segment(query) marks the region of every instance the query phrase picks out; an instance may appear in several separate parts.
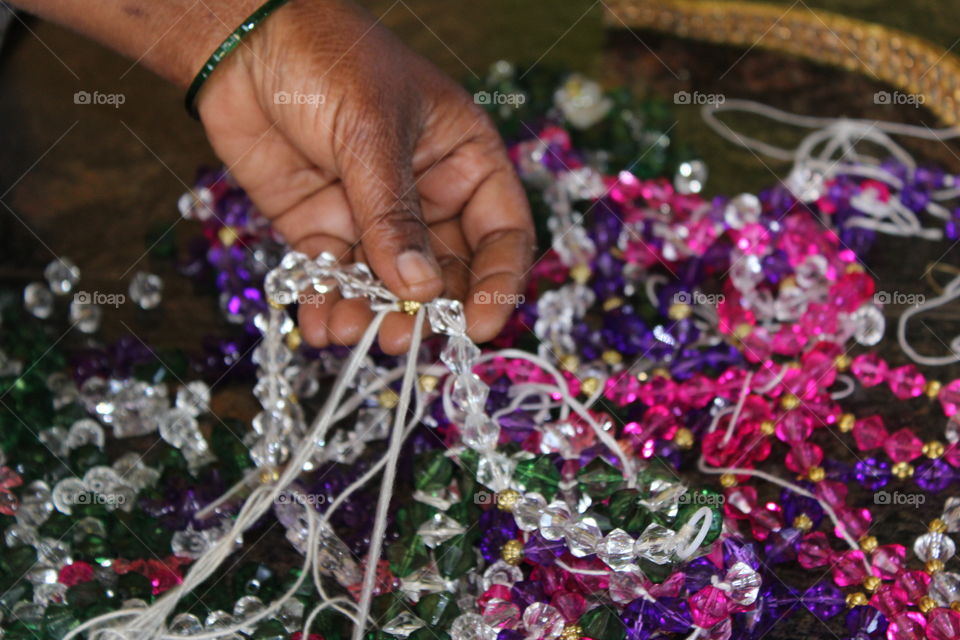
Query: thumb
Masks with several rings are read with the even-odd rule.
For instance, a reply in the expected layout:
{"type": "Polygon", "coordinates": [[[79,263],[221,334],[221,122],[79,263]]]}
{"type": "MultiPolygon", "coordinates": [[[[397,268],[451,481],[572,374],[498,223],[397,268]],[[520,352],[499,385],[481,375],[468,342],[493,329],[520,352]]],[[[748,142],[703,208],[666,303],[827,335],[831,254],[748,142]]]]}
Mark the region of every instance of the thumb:
{"type": "Polygon", "coordinates": [[[441,271],[430,247],[427,227],[421,217],[419,197],[415,184],[412,165],[412,146],[395,134],[369,136],[374,139],[348,153],[350,157],[344,164],[343,181],[349,203],[360,232],[360,239],[366,258],[375,273],[393,293],[403,299],[428,301],[440,295],[443,289],[441,271]]]}

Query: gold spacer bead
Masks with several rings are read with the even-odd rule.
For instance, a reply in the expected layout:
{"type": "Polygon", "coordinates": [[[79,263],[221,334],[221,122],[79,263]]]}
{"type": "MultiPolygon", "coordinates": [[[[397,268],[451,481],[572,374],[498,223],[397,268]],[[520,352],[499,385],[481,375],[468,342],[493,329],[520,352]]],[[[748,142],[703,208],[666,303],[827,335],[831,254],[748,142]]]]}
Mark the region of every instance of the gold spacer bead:
{"type": "Polygon", "coordinates": [[[267,301],[269,306],[274,309],[279,310],[283,310],[287,307],[285,305],[278,302],[267,296],[267,301]]]}
{"type": "Polygon", "coordinates": [[[220,228],[218,232],[218,237],[221,243],[226,247],[231,247],[239,237],[239,235],[235,227],[227,225],[220,228]]]}
{"type": "Polygon", "coordinates": [[[947,525],[941,518],[936,518],[929,523],[928,528],[929,532],[934,533],[945,533],[947,530],[947,525]]]}
{"type": "Polygon", "coordinates": [[[857,262],[852,262],[847,265],[846,269],[846,273],[863,273],[865,268],[857,262]]]}
{"type": "Polygon", "coordinates": [[[753,330],[753,326],[747,323],[743,323],[734,328],[733,337],[739,340],[742,340],[747,337],[751,334],[753,330]]]}
{"type": "Polygon", "coordinates": [[[261,470],[258,478],[261,484],[267,484],[275,481],[279,479],[279,471],[275,468],[271,468],[273,467],[261,470]]]}
{"type": "Polygon", "coordinates": [[[581,393],[588,396],[594,395],[600,388],[601,381],[595,377],[589,377],[582,381],[580,389],[581,393]]]}
{"type": "Polygon", "coordinates": [[[298,349],[302,343],[302,336],[298,327],[294,327],[285,337],[285,342],[288,348],[292,351],[294,351],[298,349]]]}
{"type": "Polygon", "coordinates": [[[675,433],[673,441],[679,447],[683,449],[688,449],[692,447],[694,443],[694,435],[692,431],[685,427],[680,427],[675,433]]]}
{"type": "Polygon", "coordinates": [[[953,601],[950,603],[950,607],[952,610],[960,612],[960,601],[953,601]]]}
{"type": "Polygon", "coordinates": [[[849,608],[852,608],[858,606],[863,606],[868,604],[868,600],[864,593],[860,592],[854,592],[856,593],[851,593],[846,596],[846,603],[849,608]]]}
{"type": "Polygon", "coordinates": [[[813,526],[813,522],[809,516],[805,513],[801,513],[793,519],[793,527],[800,530],[805,532],[810,530],[813,526]]]}
{"type": "Polygon", "coordinates": [[[411,300],[402,300],[399,304],[402,311],[409,315],[416,315],[422,306],[422,302],[411,300]]]}
{"type": "Polygon", "coordinates": [[[764,435],[769,436],[774,434],[776,429],[776,423],[771,420],[765,420],[761,422],[760,427],[761,433],[764,435]]]}
{"type": "Polygon", "coordinates": [[[891,471],[893,475],[900,479],[906,479],[912,477],[914,473],[914,468],[909,462],[898,462],[892,467],[891,471]]]}
{"type": "Polygon", "coordinates": [[[575,372],[579,365],[580,361],[578,356],[572,354],[568,354],[560,357],[560,362],[561,368],[571,373],[575,372]]]}
{"type": "Polygon", "coordinates": [[[580,284],[584,284],[590,279],[592,272],[588,264],[579,264],[574,266],[570,270],[570,277],[576,282],[580,284]]]}
{"type": "Polygon", "coordinates": [[[518,491],[511,489],[507,489],[496,494],[496,505],[501,511],[511,512],[521,497],[518,491]]]}
{"type": "Polygon", "coordinates": [[[422,391],[428,393],[436,390],[439,382],[438,377],[430,374],[425,374],[420,376],[419,381],[419,386],[422,391]]]}
{"type": "Polygon", "coordinates": [[[737,485],[737,480],[735,475],[727,473],[725,473],[720,476],[719,480],[722,487],[727,488],[733,487],[737,485]]]}
{"type": "Polygon", "coordinates": [[[862,583],[864,587],[868,592],[872,593],[876,591],[881,585],[882,581],[879,577],[874,575],[870,575],[865,578],[862,583]]]}
{"type": "Polygon", "coordinates": [[[668,317],[673,320],[680,321],[688,318],[692,315],[692,310],[689,304],[681,302],[677,302],[672,304],[671,304],[668,310],[668,317]]]}
{"type": "Polygon", "coordinates": [[[945,448],[944,444],[938,441],[931,441],[924,444],[922,451],[927,458],[934,459],[941,457],[945,453],[945,448]]]}
{"type": "Polygon", "coordinates": [[[860,546],[862,550],[868,553],[872,552],[876,549],[878,545],[878,541],[876,537],[871,535],[863,535],[858,541],[860,546]]]}
{"type": "Polygon", "coordinates": [[[610,311],[618,308],[622,306],[624,302],[622,298],[618,297],[612,297],[607,299],[603,303],[603,310],[610,311]]]}
{"type": "Polygon", "coordinates": [[[834,363],[836,368],[839,372],[843,372],[848,371],[852,363],[852,359],[848,355],[844,354],[841,354],[835,357],[834,363]]]}
{"type": "Polygon", "coordinates": [[[504,544],[501,550],[501,557],[505,563],[515,566],[519,564],[523,558],[523,543],[516,539],[511,539],[504,544]]]}
{"type": "Polygon", "coordinates": [[[387,388],[380,391],[377,395],[378,404],[382,407],[389,409],[391,409],[397,406],[399,399],[398,394],[392,389],[387,388]]]}
{"type": "Polygon", "coordinates": [[[926,396],[931,399],[936,399],[938,396],[942,385],[939,381],[935,380],[928,380],[925,385],[923,391],[926,396]]]}
{"type": "Polygon", "coordinates": [[[856,421],[855,416],[851,413],[843,413],[840,417],[837,424],[840,431],[846,433],[852,431],[856,421]]]}
{"type": "Polygon", "coordinates": [[[780,403],[782,408],[788,410],[792,410],[797,408],[800,404],[800,400],[796,395],[792,394],[785,394],[781,399],[780,403]]]}
{"type": "Polygon", "coordinates": [[[604,362],[611,365],[616,365],[621,363],[623,359],[622,354],[615,350],[605,350],[601,356],[604,362]]]}
{"type": "Polygon", "coordinates": [[[811,469],[808,472],[808,478],[813,482],[822,482],[825,478],[825,469],[822,467],[817,466],[809,468],[811,469]]]}
{"type": "Polygon", "coordinates": [[[782,290],[797,287],[796,277],[792,275],[784,278],[780,281],[779,289],[782,290]]]}
{"type": "Polygon", "coordinates": [[[661,367],[656,367],[649,372],[652,377],[659,377],[667,379],[672,379],[671,374],[668,369],[661,367]]]}
{"type": "Polygon", "coordinates": [[[932,574],[938,573],[944,569],[944,564],[941,560],[937,559],[932,559],[926,562],[925,568],[926,572],[932,574]]]}
{"type": "Polygon", "coordinates": [[[918,603],[918,607],[923,614],[928,612],[937,606],[935,602],[932,597],[925,595],[919,599],[918,603]]]}
{"type": "Polygon", "coordinates": [[[583,631],[580,625],[575,623],[567,623],[564,627],[559,637],[560,640],[581,640],[583,631]]]}

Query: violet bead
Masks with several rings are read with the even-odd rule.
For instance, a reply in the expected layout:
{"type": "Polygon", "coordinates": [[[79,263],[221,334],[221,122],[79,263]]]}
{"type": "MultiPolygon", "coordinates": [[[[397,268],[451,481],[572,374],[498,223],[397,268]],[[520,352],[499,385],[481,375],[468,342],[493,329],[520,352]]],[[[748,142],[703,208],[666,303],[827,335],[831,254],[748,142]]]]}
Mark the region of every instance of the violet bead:
{"type": "Polygon", "coordinates": [[[856,463],[855,468],[855,478],[863,487],[869,490],[876,490],[881,488],[890,482],[892,476],[889,463],[875,458],[867,458],[856,463]]]}
{"type": "Polygon", "coordinates": [[[880,640],[885,639],[888,622],[883,613],[871,606],[862,605],[851,608],[845,618],[845,624],[850,633],[869,640],[880,640]]]}
{"type": "Polygon", "coordinates": [[[920,487],[927,491],[937,493],[947,488],[956,478],[956,473],[952,467],[947,463],[940,459],[934,459],[921,461],[916,465],[914,479],[920,487]]]}
{"type": "Polygon", "coordinates": [[[803,605],[815,615],[823,620],[831,618],[845,608],[845,596],[837,587],[827,581],[822,581],[807,589],[802,598],[803,605]]]}

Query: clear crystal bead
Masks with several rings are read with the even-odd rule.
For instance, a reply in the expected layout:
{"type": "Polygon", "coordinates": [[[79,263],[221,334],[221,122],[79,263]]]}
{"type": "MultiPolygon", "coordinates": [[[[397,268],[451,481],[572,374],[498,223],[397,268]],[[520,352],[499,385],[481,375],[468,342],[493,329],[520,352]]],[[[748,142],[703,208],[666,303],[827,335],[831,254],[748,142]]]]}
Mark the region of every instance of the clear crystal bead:
{"type": "Polygon", "coordinates": [[[69,258],[61,257],[50,262],[46,267],[44,271],[44,276],[48,283],[50,291],[57,295],[67,295],[80,280],[80,271],[76,264],[72,262],[69,258]]]}
{"type": "Polygon", "coordinates": [[[426,625],[423,621],[411,613],[407,612],[403,612],[390,620],[382,627],[382,631],[390,635],[405,638],[426,625]]]}
{"type": "Polygon", "coordinates": [[[33,591],[33,599],[34,603],[44,606],[55,603],[59,604],[64,602],[68,587],[64,584],[56,582],[56,576],[52,583],[35,584],[33,591]]]}
{"type": "Polygon", "coordinates": [[[495,629],[504,628],[514,628],[519,621],[521,616],[521,612],[519,606],[507,600],[496,598],[492,598],[487,603],[482,614],[484,622],[490,627],[495,629]]]}
{"type": "Polygon", "coordinates": [[[208,412],[211,395],[209,386],[204,381],[192,381],[178,389],[176,396],[175,404],[177,408],[186,411],[192,415],[196,416],[208,412]]]}
{"type": "Polygon", "coordinates": [[[129,285],[128,292],[133,302],[143,309],[147,310],[156,308],[160,303],[162,299],[163,287],[163,280],[157,275],[142,271],[138,271],[134,275],[129,285]]]}
{"type": "Polygon", "coordinates": [[[305,606],[303,602],[296,598],[291,598],[283,603],[276,615],[277,618],[288,632],[294,632],[300,627],[305,611],[305,606]]]}
{"type": "Polygon", "coordinates": [[[170,632],[176,635],[188,636],[202,633],[203,626],[199,618],[193,614],[187,613],[180,613],[175,616],[169,624],[168,628],[170,632]]]}
{"type": "Polygon", "coordinates": [[[597,556],[615,572],[626,571],[635,566],[634,545],[635,541],[628,533],[619,528],[613,530],[605,537],[597,550],[597,556]]]}
{"type": "Polygon", "coordinates": [[[72,507],[82,504],[86,504],[89,498],[89,490],[84,482],[80,479],[71,477],[61,480],[54,488],[52,494],[53,503],[56,509],[64,514],[71,515],[72,511],[72,507]]]}
{"type": "Polygon", "coordinates": [[[945,607],[949,607],[953,602],[960,601],[960,574],[942,571],[934,573],[929,586],[929,594],[939,606],[945,607]]]}
{"type": "Polygon", "coordinates": [[[464,443],[472,449],[480,451],[489,451],[495,448],[500,434],[500,428],[498,424],[485,414],[472,413],[467,415],[461,429],[461,436],[464,443]]]}
{"type": "Polygon", "coordinates": [[[37,531],[35,527],[23,524],[18,522],[8,527],[4,533],[4,540],[7,547],[13,547],[21,545],[31,545],[35,543],[38,538],[37,531]]]}
{"type": "Polygon", "coordinates": [[[35,282],[29,284],[24,288],[23,297],[25,309],[34,316],[40,319],[44,319],[49,318],[53,311],[54,299],[53,293],[42,283],[35,282]]]}
{"type": "Polygon", "coordinates": [[[543,496],[534,492],[524,493],[516,503],[513,508],[512,512],[517,525],[521,530],[529,532],[535,531],[540,525],[541,515],[546,508],[547,504],[543,496]]]}
{"type": "Polygon", "coordinates": [[[69,311],[69,317],[71,322],[79,331],[89,334],[95,333],[100,327],[103,311],[99,305],[79,300],[75,298],[70,304],[69,311]]]}
{"type": "Polygon", "coordinates": [[[470,373],[463,376],[458,377],[454,382],[451,398],[455,405],[466,413],[483,413],[489,391],[489,388],[476,374],[470,373]]]}
{"type": "Polygon", "coordinates": [[[485,571],[481,580],[481,585],[485,591],[495,584],[499,584],[511,587],[517,582],[523,580],[523,572],[519,567],[508,564],[502,560],[498,560],[489,566],[485,571]]]}
{"type": "Polygon", "coordinates": [[[177,408],[169,410],[159,418],[158,431],[160,436],[174,448],[183,448],[187,443],[192,442],[199,430],[196,418],[186,410],[177,408]]]}
{"type": "Polygon", "coordinates": [[[261,599],[255,596],[247,595],[238,599],[233,608],[233,615],[237,618],[246,618],[254,616],[263,610],[265,606],[261,599]]]}
{"type": "Polygon", "coordinates": [[[457,617],[450,626],[450,634],[451,640],[493,640],[496,636],[496,632],[486,624],[481,616],[475,613],[466,613],[457,617]]]}
{"type": "Polygon", "coordinates": [[[729,226],[734,229],[739,229],[748,224],[756,222],[759,218],[762,210],[760,202],[756,195],[748,193],[744,193],[732,198],[724,209],[724,219],[729,226]]]}
{"type": "Polygon", "coordinates": [[[466,333],[466,324],[462,302],[455,300],[440,298],[430,303],[427,307],[427,313],[431,328],[436,333],[450,335],[461,335],[466,333]]]}
{"type": "Polygon", "coordinates": [[[686,195],[700,193],[703,189],[708,176],[708,169],[706,163],[700,160],[690,160],[680,164],[675,173],[673,180],[674,187],[678,193],[686,195]]]}
{"type": "Polygon", "coordinates": [[[947,526],[947,531],[953,533],[960,532],[960,497],[951,497],[946,500],[943,512],[941,518],[947,526]]]}
{"type": "Polygon", "coordinates": [[[593,518],[584,518],[565,527],[564,536],[568,547],[571,553],[577,557],[583,557],[593,554],[597,552],[597,548],[602,538],[602,534],[598,526],[593,518]]]}
{"type": "Polygon", "coordinates": [[[39,625],[44,619],[45,607],[36,603],[22,600],[12,606],[12,617],[25,624],[31,625],[35,624],[39,625]]]}
{"type": "Polygon", "coordinates": [[[17,510],[16,517],[19,523],[34,527],[42,525],[48,519],[54,508],[51,491],[47,483],[38,480],[29,484],[20,495],[20,506],[17,510]]]}
{"type": "Polygon", "coordinates": [[[68,431],[66,442],[66,446],[71,449],[75,449],[82,446],[89,445],[93,445],[102,450],[105,444],[105,434],[103,428],[95,421],[89,418],[85,418],[75,421],[68,431]]]}
{"type": "Polygon", "coordinates": [[[729,594],[730,599],[743,606],[750,606],[756,601],[762,581],[758,573],[747,563],[739,561],[729,568],[724,579],[731,587],[729,594]]]}
{"type": "Polygon", "coordinates": [[[213,541],[207,531],[198,531],[189,526],[184,530],[178,531],[172,536],[171,543],[171,548],[175,555],[190,558],[196,559],[209,549],[213,541]]]}
{"type": "Polygon", "coordinates": [[[206,630],[220,630],[232,627],[237,623],[234,618],[230,613],[220,610],[219,610],[209,612],[205,619],[204,624],[206,630]]]}
{"type": "Polygon", "coordinates": [[[28,582],[34,585],[53,584],[57,582],[58,578],[58,570],[48,565],[39,565],[35,564],[32,568],[28,570],[25,576],[28,582]]]}
{"type": "Polygon", "coordinates": [[[461,335],[454,335],[449,338],[440,355],[441,359],[455,376],[462,376],[471,372],[481,355],[481,351],[468,337],[461,335]]]}
{"type": "Polygon", "coordinates": [[[867,304],[862,306],[851,314],[851,320],[854,326],[854,332],[853,337],[860,344],[866,346],[875,346],[883,337],[885,329],[885,320],[881,311],[875,305],[867,304]]]}
{"type": "Polygon", "coordinates": [[[35,546],[37,553],[37,557],[38,563],[45,563],[57,567],[72,563],[71,551],[69,543],[55,538],[40,538],[35,546]]]}
{"type": "Polygon", "coordinates": [[[553,606],[542,602],[535,602],[527,607],[524,611],[522,620],[527,633],[527,638],[534,640],[550,640],[559,636],[564,626],[564,619],[561,613],[553,606]]]}
{"type": "Polygon", "coordinates": [[[104,466],[97,466],[88,469],[83,478],[83,483],[89,491],[100,494],[105,494],[109,493],[118,485],[124,483],[117,472],[110,467],[104,466]]]}
{"type": "Polygon", "coordinates": [[[552,502],[542,511],[540,519],[540,532],[542,536],[548,540],[559,540],[564,537],[565,530],[571,518],[570,510],[564,502],[557,500],[552,502]]]}
{"type": "Polygon", "coordinates": [[[52,427],[41,431],[38,435],[39,441],[52,453],[57,457],[61,458],[67,455],[68,448],[67,443],[68,434],[66,430],[61,427],[52,427]]]}
{"type": "Polygon", "coordinates": [[[0,377],[19,377],[23,369],[23,366],[21,361],[10,358],[3,350],[0,350],[0,377]]]}
{"type": "Polygon", "coordinates": [[[657,564],[665,564],[670,561],[675,544],[675,532],[666,527],[652,522],[638,538],[634,548],[635,553],[639,556],[657,564]]]}
{"type": "Polygon", "coordinates": [[[913,547],[915,555],[924,562],[936,559],[940,560],[945,563],[954,556],[956,549],[955,544],[951,538],[943,533],[934,532],[930,532],[920,536],[916,540],[913,547]]]}
{"type": "Polygon", "coordinates": [[[453,537],[461,534],[465,532],[465,527],[449,516],[441,512],[437,512],[420,526],[417,533],[421,538],[426,546],[433,548],[445,541],[453,537]]]}
{"type": "Polygon", "coordinates": [[[632,565],[623,571],[618,571],[611,574],[609,580],[609,593],[612,600],[617,603],[624,604],[631,602],[636,599],[643,596],[646,592],[644,585],[645,581],[645,577],[636,565],[632,565]]]}
{"type": "Polygon", "coordinates": [[[516,463],[512,458],[494,451],[481,456],[477,468],[477,481],[494,491],[501,491],[508,488],[516,463]]]}

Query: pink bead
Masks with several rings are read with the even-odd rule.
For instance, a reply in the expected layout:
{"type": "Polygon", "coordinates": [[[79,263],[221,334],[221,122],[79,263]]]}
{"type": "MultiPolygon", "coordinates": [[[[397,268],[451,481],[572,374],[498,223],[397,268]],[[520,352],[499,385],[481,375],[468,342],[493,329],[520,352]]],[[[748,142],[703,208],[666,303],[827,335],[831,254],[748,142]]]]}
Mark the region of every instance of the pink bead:
{"type": "Polygon", "coordinates": [[[730,488],[725,491],[724,512],[726,517],[734,519],[745,519],[756,508],[757,502],[757,491],[755,487],[748,485],[742,485],[730,488]]]}
{"type": "Polygon", "coordinates": [[[873,296],[875,289],[875,283],[872,277],[862,272],[852,272],[846,274],[830,288],[829,294],[832,303],[842,310],[849,313],[854,311],[873,296]]]}
{"type": "Polygon", "coordinates": [[[809,438],[813,431],[813,420],[807,415],[798,411],[788,411],[783,416],[776,424],[776,429],[775,433],[778,439],[784,442],[792,444],[801,442],[809,438]]]}
{"type": "Polygon", "coordinates": [[[477,601],[478,607],[482,610],[484,609],[489,601],[494,599],[509,600],[511,599],[511,589],[505,585],[499,584],[493,585],[480,596],[477,601]]]}
{"type": "Polygon", "coordinates": [[[872,520],[872,516],[869,510],[865,508],[859,509],[850,509],[842,508],[835,508],[836,513],[841,525],[837,530],[838,536],[841,531],[845,531],[852,537],[856,539],[866,534],[872,520]]]}
{"type": "Polygon", "coordinates": [[[796,473],[805,473],[812,467],[819,466],[823,459],[823,451],[819,446],[809,442],[801,442],[794,445],[791,450],[785,457],[785,463],[788,469],[796,473]]]}
{"type": "Polygon", "coordinates": [[[582,594],[566,591],[554,593],[550,604],[557,609],[568,623],[576,622],[585,611],[586,607],[586,600],[582,594]]]}
{"type": "Polygon", "coordinates": [[[792,355],[798,353],[807,344],[809,331],[810,330],[794,325],[782,327],[771,339],[771,345],[775,353],[782,355],[792,355]]]}
{"type": "Polygon", "coordinates": [[[923,443],[909,428],[905,427],[890,435],[883,445],[884,450],[894,462],[908,462],[922,455],[923,443]]]}
{"type": "Polygon", "coordinates": [[[952,381],[942,387],[939,393],[938,398],[942,406],[945,415],[948,417],[955,415],[960,407],[960,379],[952,381]]]}
{"type": "Polygon", "coordinates": [[[730,612],[730,603],[725,592],[713,586],[706,586],[689,598],[688,603],[694,624],[703,628],[710,628],[727,618],[730,612]]]}
{"type": "Polygon", "coordinates": [[[839,586],[843,587],[860,584],[868,574],[864,563],[865,557],[863,552],[859,550],[851,550],[837,554],[835,563],[832,570],[834,582],[839,586]]]}
{"type": "Polygon", "coordinates": [[[946,448],[943,458],[947,463],[956,468],[960,468],[960,445],[955,443],[946,448]]]}
{"type": "Polygon", "coordinates": [[[895,580],[895,586],[902,592],[902,596],[908,604],[914,604],[927,594],[928,588],[931,581],[931,576],[924,571],[915,570],[903,573],[895,580]]]}
{"type": "Polygon", "coordinates": [[[675,402],[677,390],[677,384],[669,378],[659,376],[655,376],[650,381],[645,384],[641,385],[637,396],[639,400],[648,406],[659,404],[670,405],[675,402]]]}
{"type": "Polygon", "coordinates": [[[814,532],[804,536],[798,548],[798,561],[801,566],[806,569],[810,569],[828,565],[835,554],[830,547],[826,534],[822,532],[814,532]]]}
{"type": "Polygon", "coordinates": [[[881,611],[889,620],[907,609],[908,603],[908,599],[903,589],[898,586],[895,584],[883,584],[876,592],[870,600],[870,605],[881,611]]]}
{"type": "Polygon", "coordinates": [[[885,428],[882,418],[877,415],[872,415],[855,421],[852,433],[857,446],[860,451],[869,451],[877,448],[883,446],[889,434],[885,428]]]}
{"type": "Polygon", "coordinates": [[[91,564],[81,561],[77,561],[71,564],[63,566],[60,570],[58,576],[58,582],[70,587],[92,580],[94,577],[94,570],[91,564]]]}
{"type": "Polygon", "coordinates": [[[697,409],[705,407],[715,396],[715,385],[713,381],[701,374],[696,374],[679,387],[677,394],[677,399],[683,403],[697,409]]]}
{"type": "Polygon", "coordinates": [[[931,640],[955,640],[960,637],[960,612],[947,608],[936,608],[928,612],[927,617],[928,623],[926,628],[927,638],[931,640]]]}
{"type": "Polygon", "coordinates": [[[608,378],[605,384],[604,396],[615,403],[621,406],[634,403],[637,399],[641,384],[636,378],[627,371],[622,374],[608,378]]]}
{"type": "Polygon", "coordinates": [[[887,636],[888,640],[925,640],[927,637],[925,632],[926,620],[922,613],[916,612],[907,612],[900,615],[891,620],[888,627],[887,636]]]}
{"type": "Polygon", "coordinates": [[[809,305],[806,312],[800,318],[799,323],[809,337],[815,338],[826,335],[832,335],[836,333],[838,328],[837,317],[838,313],[838,309],[832,305],[815,303],[809,305]]]}
{"type": "Polygon", "coordinates": [[[848,487],[844,484],[836,481],[826,480],[816,484],[814,491],[817,496],[832,507],[837,508],[845,505],[848,491],[848,487]]]}
{"type": "Polygon", "coordinates": [[[875,386],[885,381],[888,371],[888,364],[875,353],[871,352],[856,356],[852,361],[851,370],[864,387],[870,387],[875,386]]]}
{"type": "Polygon", "coordinates": [[[889,371],[887,378],[888,383],[894,395],[900,399],[907,399],[920,396],[923,392],[926,381],[924,376],[917,369],[915,365],[908,364],[889,371]]]}
{"type": "Polygon", "coordinates": [[[897,544],[879,546],[871,553],[871,563],[876,572],[882,579],[891,580],[895,578],[898,572],[902,570],[905,564],[906,550],[904,546],[897,544]]]}
{"type": "Polygon", "coordinates": [[[819,342],[801,358],[802,371],[807,374],[816,385],[821,388],[826,388],[832,385],[836,378],[836,358],[842,353],[838,344],[830,342],[819,342]]]}

